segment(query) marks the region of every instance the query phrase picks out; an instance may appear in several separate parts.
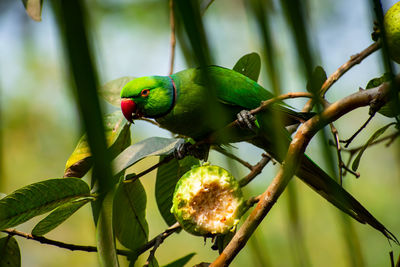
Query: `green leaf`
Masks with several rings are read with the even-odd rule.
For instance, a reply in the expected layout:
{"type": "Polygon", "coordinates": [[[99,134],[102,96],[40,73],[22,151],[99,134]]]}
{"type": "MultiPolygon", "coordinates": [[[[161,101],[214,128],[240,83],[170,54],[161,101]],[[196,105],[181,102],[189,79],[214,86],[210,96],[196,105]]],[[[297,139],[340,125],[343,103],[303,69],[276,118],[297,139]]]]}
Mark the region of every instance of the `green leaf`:
{"type": "Polygon", "coordinates": [[[219,254],[223,253],[222,252],[228,244],[232,239],[235,234],[236,231],[232,232],[230,231],[227,233],[222,235],[218,235],[216,238],[215,243],[216,244],[212,247],[214,248],[214,246],[218,249],[219,254]]]}
{"type": "Polygon", "coordinates": [[[308,81],[306,87],[308,92],[318,93],[320,90],[324,82],[326,81],[327,77],[325,70],[320,66],[317,66],[314,70],[311,77],[311,80],[308,81]]]}
{"type": "MultiPolygon", "coordinates": [[[[116,111],[116,112],[106,115],[104,121],[106,138],[107,144],[111,153],[112,158],[115,157],[127,147],[131,144],[130,134],[130,130],[129,125],[124,118],[120,111],[116,111]]],[[[82,177],[88,172],[92,165],[92,158],[86,134],[81,137],[75,149],[69,158],[66,164],[64,175],[64,177],[82,177]]]]}
{"type": "Polygon", "coordinates": [[[125,149],[122,153],[118,155],[113,162],[114,172],[118,173],[126,169],[142,159],[149,156],[154,156],[167,155],[172,153],[177,145],[185,141],[182,139],[170,138],[152,137],[132,145],[125,149]]]}
{"type": "Polygon", "coordinates": [[[36,216],[46,213],[63,204],[89,195],[89,187],[85,182],[77,178],[63,178],[59,179],[51,179],[29,185],[17,190],[9,195],[0,200],[0,229],[4,229],[18,225],[36,216]]]}
{"type": "MultiPolygon", "coordinates": [[[[398,106],[395,110],[393,109],[395,100],[392,100],[387,103],[379,109],[378,113],[379,113],[387,117],[395,117],[400,114],[400,109],[398,106]]],[[[365,89],[369,89],[377,87],[381,85],[381,84],[385,82],[389,82],[391,80],[390,75],[389,73],[386,73],[382,76],[377,78],[371,79],[368,83],[365,89]]],[[[400,92],[398,95],[399,99],[400,97],[400,92]]]]}
{"type": "Polygon", "coordinates": [[[210,52],[208,43],[200,12],[200,9],[198,1],[175,1],[174,4],[176,8],[176,16],[178,24],[183,26],[185,30],[186,36],[190,43],[191,53],[196,62],[196,65],[201,67],[208,66],[213,61],[212,56],[210,52]]]}
{"type": "Polygon", "coordinates": [[[43,0],[22,0],[24,6],[28,15],[35,21],[41,21],[41,15],[43,3],[43,0]]]}
{"type": "Polygon", "coordinates": [[[154,257],[152,258],[151,259],[148,266],[151,267],[159,267],[159,265],[157,259],[154,257]]]}
{"type": "Polygon", "coordinates": [[[67,219],[74,213],[84,205],[92,200],[92,198],[84,198],[76,201],[70,202],[63,205],[59,207],[52,212],[46,217],[37,224],[32,231],[32,235],[42,236],[54,229],[62,223],[67,219]]]}
{"type": "Polygon", "coordinates": [[[114,267],[119,266],[118,257],[117,258],[115,239],[113,228],[113,201],[115,190],[110,190],[107,194],[102,203],[97,223],[96,234],[97,240],[98,254],[100,261],[100,265],[106,267],[114,267]]]}
{"type": "Polygon", "coordinates": [[[257,82],[260,73],[261,65],[261,59],[258,53],[249,53],[240,58],[233,68],[233,70],[240,73],[257,82]]]}
{"type": "Polygon", "coordinates": [[[17,267],[21,266],[21,261],[20,250],[17,242],[14,237],[10,236],[6,236],[8,237],[1,238],[0,241],[0,266],[3,267],[17,267]]]}
{"type": "Polygon", "coordinates": [[[135,182],[125,183],[121,182],[116,191],[114,198],[114,210],[113,214],[114,226],[114,231],[117,238],[122,245],[134,251],[146,243],[148,239],[148,225],[145,217],[147,200],[145,191],[140,181],[136,180],[135,182]]]}
{"type": "Polygon", "coordinates": [[[377,130],[369,139],[364,145],[359,152],[353,162],[352,166],[352,170],[355,171],[358,169],[361,158],[366,149],[368,148],[371,143],[372,143],[390,127],[390,126],[395,124],[396,123],[391,123],[377,130]]]}
{"type": "Polygon", "coordinates": [[[126,76],[108,82],[101,87],[99,91],[100,96],[106,100],[106,101],[115,106],[120,107],[120,103],[121,99],[120,97],[120,93],[122,89],[127,83],[135,78],[136,77],[126,76]]]}
{"type": "Polygon", "coordinates": [[[168,264],[163,266],[164,267],[180,267],[185,266],[196,253],[191,253],[174,261],[168,264]]]}
{"type": "MultiPolygon", "coordinates": [[[[190,170],[193,165],[198,165],[200,164],[199,160],[193,157],[186,157],[179,161],[175,159],[163,165],[158,168],[157,173],[155,188],[155,195],[158,208],[163,218],[168,225],[169,226],[173,225],[176,221],[175,217],[170,211],[172,204],[172,199],[176,184],[180,178],[183,174],[190,170]]],[[[163,159],[160,157],[160,161],[163,159]]]]}

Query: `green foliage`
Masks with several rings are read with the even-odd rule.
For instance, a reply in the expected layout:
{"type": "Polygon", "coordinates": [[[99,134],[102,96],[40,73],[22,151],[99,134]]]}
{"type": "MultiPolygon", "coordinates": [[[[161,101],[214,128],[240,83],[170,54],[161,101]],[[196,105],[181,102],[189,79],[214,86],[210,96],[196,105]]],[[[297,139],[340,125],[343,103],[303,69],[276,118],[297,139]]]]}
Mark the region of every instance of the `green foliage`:
{"type": "Polygon", "coordinates": [[[113,225],[113,201],[115,190],[110,190],[104,199],[101,203],[101,207],[98,218],[97,223],[96,232],[97,242],[98,254],[100,261],[101,266],[106,267],[115,267],[119,266],[118,257],[117,258],[115,239],[113,225]]]}
{"type": "Polygon", "coordinates": [[[128,168],[145,157],[167,155],[172,153],[177,145],[183,142],[183,139],[167,138],[155,137],[151,137],[130,146],[126,149],[114,159],[113,164],[115,173],[119,173],[128,168]]]}
{"type": "MultiPolygon", "coordinates": [[[[195,158],[191,157],[186,157],[181,160],[174,159],[166,164],[160,166],[157,170],[157,174],[155,188],[155,195],[158,208],[163,218],[169,227],[176,222],[174,215],[170,212],[172,205],[172,198],[175,188],[176,184],[182,175],[192,168],[192,166],[200,164],[199,160],[195,158]]],[[[160,161],[162,161],[164,157],[160,157],[160,161]]]]}
{"type": "MultiPolygon", "coordinates": [[[[104,119],[106,141],[110,151],[112,158],[116,157],[119,153],[129,146],[131,142],[129,125],[124,118],[120,111],[116,111],[116,112],[106,115],[104,119]]],[[[73,152],[67,161],[64,173],[64,177],[82,177],[88,172],[92,165],[92,158],[86,134],[82,136],[73,152]]]]}
{"type": "Polygon", "coordinates": [[[147,200],[146,193],[140,181],[136,180],[137,181],[126,183],[120,183],[115,193],[113,208],[113,221],[115,234],[120,243],[133,251],[135,251],[147,242],[149,231],[147,222],[145,217],[146,211],[146,204],[147,200]]]}
{"type": "Polygon", "coordinates": [[[242,74],[257,82],[260,73],[261,65],[261,60],[260,56],[256,53],[249,53],[240,58],[233,68],[233,70],[242,74]]]}
{"type": "Polygon", "coordinates": [[[395,124],[396,123],[390,123],[385,126],[377,130],[368,140],[363,146],[362,148],[357,155],[352,165],[352,170],[355,171],[357,170],[360,163],[361,158],[366,149],[380,136],[391,126],[395,124]]]}
{"type": "Polygon", "coordinates": [[[190,259],[197,253],[191,253],[178,259],[170,263],[163,266],[164,267],[177,267],[186,266],[184,265],[190,261],[190,259]]]}
{"type": "Polygon", "coordinates": [[[312,73],[311,79],[309,80],[308,80],[306,88],[307,88],[307,91],[312,92],[319,92],[323,84],[327,79],[327,76],[325,71],[321,66],[317,66],[312,73]]]}
{"type": "Polygon", "coordinates": [[[60,206],[52,212],[35,226],[32,231],[32,235],[41,236],[46,234],[61,224],[66,220],[73,214],[83,206],[94,199],[92,198],[83,198],[75,201],[69,202],[60,206]]]}
{"type": "Polygon", "coordinates": [[[10,236],[0,238],[0,266],[3,267],[17,267],[21,266],[21,261],[20,250],[17,242],[14,237],[10,236]]]}
{"type": "Polygon", "coordinates": [[[89,196],[89,187],[85,182],[77,178],[67,178],[63,179],[51,179],[29,185],[21,188],[0,200],[0,229],[4,229],[18,225],[36,216],[46,213],[63,204],[80,198],[89,196]]]}
{"type": "Polygon", "coordinates": [[[135,78],[130,76],[126,76],[108,82],[103,85],[100,89],[99,91],[99,95],[103,98],[109,103],[117,107],[120,107],[120,93],[124,85],[128,83],[130,81],[134,79],[135,78]]]}
{"type": "MultiPolygon", "coordinates": [[[[399,115],[400,115],[400,107],[396,106],[396,100],[393,99],[381,107],[377,112],[387,117],[395,117],[399,115]]],[[[366,89],[369,89],[374,88],[379,86],[383,83],[385,82],[389,82],[392,80],[391,77],[390,73],[386,73],[380,77],[374,78],[370,80],[367,84],[366,89]]],[[[400,93],[398,93],[398,98],[400,98],[400,93]]]]}

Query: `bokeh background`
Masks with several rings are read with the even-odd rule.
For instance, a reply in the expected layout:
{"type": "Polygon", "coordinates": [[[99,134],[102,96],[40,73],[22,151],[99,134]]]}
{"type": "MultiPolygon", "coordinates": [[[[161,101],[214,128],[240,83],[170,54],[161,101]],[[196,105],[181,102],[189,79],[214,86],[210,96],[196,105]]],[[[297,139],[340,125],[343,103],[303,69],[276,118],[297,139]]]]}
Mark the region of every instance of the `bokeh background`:
{"type": "MultiPolygon", "coordinates": [[[[62,177],[65,163],[82,133],[76,105],[69,89],[69,79],[54,16],[48,1],[44,1],[42,21],[38,23],[28,19],[21,1],[1,0],[0,5],[0,61],[1,147],[0,192],[9,193],[28,184],[50,178],[62,177]]],[[[296,242],[290,221],[289,202],[286,191],[231,266],[298,266],[302,264],[317,266],[357,266],[345,240],[349,237],[347,229],[355,229],[364,266],[390,266],[389,251],[393,250],[396,260],[400,252],[399,247],[390,244],[381,234],[370,227],[354,222],[344,224],[339,212],[301,182],[295,179],[291,182],[297,193],[297,203],[303,238],[300,245],[296,242]]],[[[95,56],[101,83],[124,76],[167,75],[169,70],[170,37],[168,1],[130,0],[87,0],[91,22],[90,33],[95,49],[95,56]]],[[[373,14],[368,1],[358,0],[349,1],[345,0],[325,1],[311,0],[309,9],[311,42],[317,52],[316,60],[330,75],[352,55],[361,51],[372,43],[373,14]]],[[[369,148],[363,157],[359,170],[361,177],[357,179],[350,175],[345,176],[344,186],[394,234],[400,238],[400,140],[387,147],[383,144],[369,148]]],[[[263,50],[254,19],[242,1],[217,0],[209,8],[203,18],[215,64],[231,68],[243,54],[255,51],[261,54],[263,50]]],[[[275,59],[281,67],[282,92],[303,91],[306,83],[298,68],[293,40],[278,4],[273,17],[273,41],[278,49],[275,59]]],[[[22,266],[98,266],[96,253],[74,252],[18,238],[22,256],[22,266]]],[[[211,262],[217,257],[217,252],[210,249],[212,243],[183,232],[167,239],[157,251],[157,259],[161,265],[192,252],[196,253],[189,265],[204,261],[211,262]]],[[[382,75],[383,68],[378,51],[341,78],[328,93],[327,99],[332,102],[356,91],[371,79],[382,75]]],[[[76,244],[95,245],[95,232],[88,204],[46,237],[76,244]]],[[[141,178],[147,192],[148,202],[147,218],[151,237],[167,228],[158,212],[154,198],[155,171],[141,178]]],[[[336,124],[342,139],[349,138],[368,117],[368,108],[361,108],[341,118],[336,124]]],[[[277,166],[269,164],[261,175],[245,189],[246,196],[253,196],[263,192],[277,171],[277,166]]],[[[171,137],[169,133],[144,122],[137,122],[132,127],[132,139],[136,142],[151,136],[171,137]]],[[[388,123],[389,119],[378,114],[352,145],[362,145],[376,129],[388,123]]],[[[262,151],[245,144],[236,144],[233,151],[252,163],[257,163],[262,151]]],[[[224,157],[214,152],[209,161],[229,168],[240,179],[247,171],[239,166],[230,166],[224,157]]],[[[306,151],[318,163],[326,167],[317,137],[306,151]]],[[[178,43],[175,70],[186,69],[186,64],[178,43]]],[[[157,158],[149,158],[134,167],[136,172],[157,161],[157,158]]],[[[260,82],[265,88],[269,85],[263,61],[260,82]]],[[[39,218],[17,227],[28,233],[39,218]]],[[[300,110],[305,102],[296,100],[289,103],[300,110]]],[[[382,1],[385,11],[396,1],[382,1]]],[[[137,265],[141,266],[147,257],[147,253],[139,259],[137,265]]],[[[110,111],[114,109],[104,102],[104,110],[110,111]]]]}

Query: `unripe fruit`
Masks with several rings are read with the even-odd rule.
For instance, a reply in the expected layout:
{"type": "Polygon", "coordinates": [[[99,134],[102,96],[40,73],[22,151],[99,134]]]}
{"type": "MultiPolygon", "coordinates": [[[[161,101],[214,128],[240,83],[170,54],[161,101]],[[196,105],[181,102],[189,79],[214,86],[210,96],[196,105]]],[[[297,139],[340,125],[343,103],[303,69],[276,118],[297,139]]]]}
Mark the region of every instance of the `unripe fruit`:
{"type": "Polygon", "coordinates": [[[398,2],[392,6],[387,12],[384,17],[384,26],[386,31],[386,35],[388,44],[389,52],[391,56],[391,57],[395,62],[400,63],[400,2],[398,2]]]}
{"type": "Polygon", "coordinates": [[[208,236],[213,236],[217,234],[224,234],[234,230],[239,221],[243,208],[243,197],[238,183],[232,175],[227,171],[219,166],[204,165],[195,167],[183,175],[176,186],[173,198],[173,204],[171,211],[181,225],[186,231],[195,235],[208,236]]]}

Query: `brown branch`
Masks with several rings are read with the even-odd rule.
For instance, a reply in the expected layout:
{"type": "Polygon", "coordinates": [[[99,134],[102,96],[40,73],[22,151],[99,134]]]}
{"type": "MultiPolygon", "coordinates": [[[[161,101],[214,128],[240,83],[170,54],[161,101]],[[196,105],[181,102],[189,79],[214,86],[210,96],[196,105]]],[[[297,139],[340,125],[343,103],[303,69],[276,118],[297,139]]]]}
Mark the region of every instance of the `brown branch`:
{"type": "MultiPolygon", "coordinates": [[[[262,195],[257,205],[234,236],[230,242],[219,256],[210,266],[228,266],[244,246],[250,237],[275,203],[293,176],[300,162],[300,158],[304,153],[306,147],[311,139],[316,133],[319,130],[329,123],[334,121],[345,114],[359,107],[368,105],[374,100],[383,101],[384,97],[388,94],[389,88],[389,84],[385,82],[382,86],[373,89],[357,92],[334,103],[328,107],[320,114],[315,116],[300,126],[290,145],[285,159],[281,166],[280,170],[266,190],[262,195]]],[[[400,76],[395,77],[399,80],[400,76]]]]}
{"type": "Polygon", "coordinates": [[[149,254],[149,256],[146,262],[143,266],[146,267],[148,267],[151,263],[154,258],[155,260],[155,253],[157,249],[161,244],[163,241],[162,237],[161,236],[157,236],[155,240],[155,242],[152,249],[151,250],[149,254]]]}
{"type": "Polygon", "coordinates": [[[297,98],[305,97],[306,98],[311,98],[314,96],[310,93],[306,92],[292,92],[284,94],[283,94],[270,99],[262,102],[262,103],[259,107],[254,109],[249,112],[253,115],[254,115],[264,110],[270,105],[276,102],[281,101],[286,99],[297,98]]]}
{"type": "MultiPolygon", "coordinates": [[[[400,136],[400,132],[396,132],[394,133],[389,135],[381,138],[369,144],[368,147],[381,143],[387,140],[389,140],[389,142],[385,145],[387,146],[391,144],[396,138],[400,136]]],[[[356,153],[363,148],[363,146],[359,146],[351,149],[348,149],[342,150],[351,154],[355,154],[356,153]]]]}
{"type": "MultiPolygon", "coordinates": [[[[272,104],[276,102],[291,98],[297,98],[304,97],[311,98],[313,94],[306,92],[290,92],[292,93],[283,94],[262,102],[260,106],[254,109],[250,110],[250,114],[254,115],[264,110],[270,106],[272,104]]],[[[223,135],[227,129],[231,129],[239,125],[239,123],[237,119],[236,120],[230,123],[222,129],[214,132],[204,139],[196,143],[195,145],[210,144],[215,143],[215,140],[218,140],[218,137],[223,135]]]]}
{"type": "Polygon", "coordinates": [[[138,120],[142,120],[150,123],[156,126],[160,127],[160,125],[155,121],[154,120],[142,117],[137,119],[138,120]]]}
{"type": "Polygon", "coordinates": [[[340,145],[340,141],[337,129],[336,128],[333,124],[334,123],[330,123],[331,131],[332,135],[333,133],[336,148],[338,161],[339,179],[339,184],[342,185],[343,177],[346,173],[347,172],[351,173],[352,174],[357,178],[361,177],[359,176],[361,175],[357,172],[352,171],[348,166],[344,163],[341,155],[342,149],[340,145]]]}
{"type": "Polygon", "coordinates": [[[363,60],[381,47],[381,43],[379,42],[375,42],[359,53],[350,57],[350,60],[345,63],[341,66],[333,73],[329,76],[329,77],[324,83],[321,88],[321,96],[324,97],[326,93],[333,84],[350,69],[354,66],[358,64],[363,60]]]}
{"type": "Polygon", "coordinates": [[[334,126],[332,122],[330,125],[332,135],[333,135],[336,147],[337,156],[338,160],[339,181],[339,184],[342,185],[343,177],[343,166],[345,165],[343,162],[341,154],[341,149],[339,137],[338,132],[335,126],[334,126]]]}
{"type": "Polygon", "coordinates": [[[255,167],[249,163],[250,162],[245,161],[233,154],[225,150],[218,146],[213,146],[212,148],[216,151],[238,162],[244,166],[251,170],[255,167]]]}
{"type": "Polygon", "coordinates": [[[263,153],[262,158],[255,166],[252,166],[250,173],[240,180],[239,183],[240,187],[243,187],[252,181],[256,176],[260,174],[265,166],[271,161],[271,157],[263,153]]]}
{"type": "Polygon", "coordinates": [[[172,154],[165,157],[165,158],[147,169],[138,174],[134,175],[127,179],[123,180],[124,183],[128,183],[133,182],[157,168],[167,163],[173,159],[174,159],[174,155],[172,154]]]}
{"type": "Polygon", "coordinates": [[[169,0],[170,18],[170,26],[171,30],[170,39],[170,45],[171,49],[170,54],[170,68],[169,75],[172,75],[173,73],[175,57],[176,38],[175,33],[175,24],[174,5],[174,0],[169,0]]]}
{"type": "Polygon", "coordinates": [[[247,200],[246,202],[246,206],[250,207],[259,202],[261,197],[261,195],[258,196],[254,197],[253,197],[247,200]]]}
{"type": "MultiPolygon", "coordinates": [[[[341,66],[333,73],[331,74],[321,87],[320,92],[321,97],[324,98],[324,97],[326,93],[335,82],[349,70],[353,67],[358,64],[363,60],[381,47],[381,43],[379,42],[375,42],[359,53],[354,55],[350,57],[350,60],[349,60],[341,66]]],[[[309,112],[312,108],[313,104],[311,98],[306,104],[304,107],[302,111],[305,112],[309,112]]]]}
{"type": "Polygon", "coordinates": [[[181,229],[181,227],[178,222],[168,228],[163,232],[158,235],[144,245],[136,251],[137,253],[137,255],[139,255],[145,252],[149,249],[155,246],[156,243],[161,241],[161,243],[169,236],[173,233],[176,232],[181,229]]]}
{"type": "Polygon", "coordinates": [[[345,146],[343,147],[347,148],[354,139],[367,125],[372,119],[374,117],[375,113],[371,114],[365,123],[348,139],[346,140],[340,140],[341,143],[345,143],[345,146]]]}
{"type": "MultiPolygon", "coordinates": [[[[96,252],[98,251],[97,247],[93,246],[89,246],[77,245],[66,243],[54,240],[49,239],[42,236],[37,236],[19,231],[15,229],[6,229],[0,231],[9,234],[7,235],[14,236],[19,236],[27,239],[32,240],[39,242],[43,244],[46,244],[74,251],[78,250],[79,251],[92,252],[96,252]]],[[[126,250],[117,249],[117,254],[125,256],[129,256],[133,252],[126,250]]]]}

